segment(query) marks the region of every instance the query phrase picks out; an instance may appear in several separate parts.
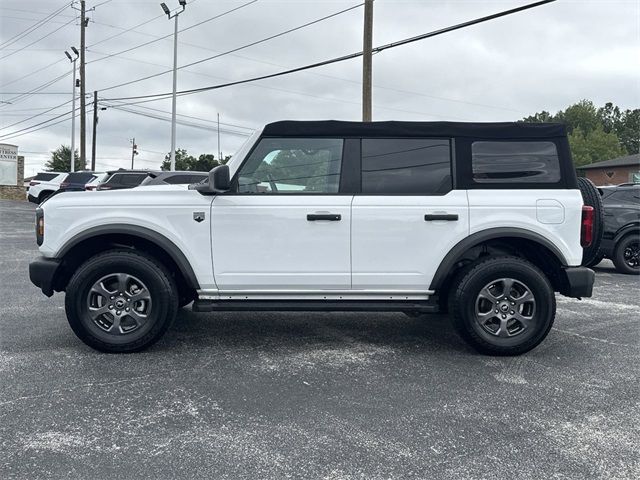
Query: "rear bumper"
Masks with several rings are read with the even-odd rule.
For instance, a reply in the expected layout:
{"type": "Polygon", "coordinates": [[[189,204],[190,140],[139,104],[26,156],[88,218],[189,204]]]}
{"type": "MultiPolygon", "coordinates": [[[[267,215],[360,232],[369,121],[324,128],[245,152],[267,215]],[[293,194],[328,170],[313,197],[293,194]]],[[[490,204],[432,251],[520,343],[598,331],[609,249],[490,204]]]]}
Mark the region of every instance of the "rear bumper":
{"type": "Polygon", "coordinates": [[[38,257],[29,264],[29,276],[32,283],[41,289],[46,296],[52,296],[54,292],[54,280],[61,263],[61,260],[53,258],[38,257]]]}
{"type": "Polygon", "coordinates": [[[565,290],[560,293],[568,297],[580,298],[585,297],[591,297],[595,280],[595,275],[594,271],[586,267],[568,267],[564,269],[566,277],[566,285],[565,290]]]}
{"type": "Polygon", "coordinates": [[[27,194],[27,198],[29,202],[38,204],[38,199],[32,195],[31,194],[27,194]]]}

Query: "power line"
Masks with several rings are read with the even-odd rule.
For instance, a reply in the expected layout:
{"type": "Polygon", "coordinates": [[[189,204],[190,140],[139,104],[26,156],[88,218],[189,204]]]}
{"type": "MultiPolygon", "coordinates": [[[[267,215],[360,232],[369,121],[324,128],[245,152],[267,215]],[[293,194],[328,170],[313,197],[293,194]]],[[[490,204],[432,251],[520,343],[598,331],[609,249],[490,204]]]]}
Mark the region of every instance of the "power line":
{"type": "MultiPolygon", "coordinates": [[[[129,108],[110,105],[109,107],[117,110],[149,118],[155,119],[167,122],[171,122],[171,119],[163,116],[137,111],[129,108]]],[[[196,128],[209,131],[217,131],[217,127],[198,124],[194,122],[188,122],[179,120],[175,122],[180,125],[196,128]]],[[[245,137],[252,135],[246,132],[241,132],[225,129],[220,129],[221,132],[228,134],[245,137]]]]}
{"type": "Polygon", "coordinates": [[[17,82],[42,71],[49,68],[54,65],[58,64],[63,60],[57,60],[45,66],[35,70],[23,76],[11,81],[4,84],[0,85],[0,88],[2,88],[17,82]]]}
{"type": "MultiPolygon", "coordinates": [[[[536,2],[512,9],[504,11],[458,24],[386,44],[372,49],[372,53],[379,53],[383,51],[426,39],[463,28],[481,23],[501,17],[519,12],[553,2],[556,0],[542,0],[536,2]]],[[[231,82],[192,89],[184,90],[177,93],[181,96],[193,94],[252,82],[260,80],[268,79],[303,71],[349,60],[362,56],[364,52],[360,51],[354,53],[311,64],[274,73],[231,82]]],[[[153,98],[157,100],[168,98],[173,93],[152,94],[105,99],[110,101],[117,100],[148,99],[153,98]]]]}
{"type": "Polygon", "coordinates": [[[71,23],[75,22],[75,18],[65,23],[52,31],[34,41],[30,43],[24,47],[13,51],[4,56],[0,57],[0,60],[2,60],[12,56],[33,45],[48,37],[57,32],[71,23]]]}
{"type": "MultiPolygon", "coordinates": [[[[248,2],[232,9],[226,11],[222,13],[209,18],[190,26],[183,29],[178,32],[186,31],[206,23],[222,17],[257,2],[259,0],[252,0],[248,2]]],[[[89,61],[87,64],[94,63],[108,58],[140,48],[151,44],[166,38],[172,37],[174,33],[171,33],[148,42],[131,47],[116,53],[109,54],[103,57],[89,61]]]]}
{"type": "MultiPolygon", "coordinates": [[[[363,3],[359,4],[322,17],[298,26],[244,45],[237,47],[233,49],[180,66],[178,70],[186,68],[206,62],[210,61],[217,58],[260,44],[302,29],[327,20],[355,9],[361,7],[363,3]]],[[[105,91],[110,90],[142,81],[157,77],[171,72],[174,70],[168,70],[158,73],[105,88],[102,88],[101,91],[105,91]]]]}
{"type": "Polygon", "coordinates": [[[5,48],[15,43],[29,34],[33,32],[41,27],[47,23],[52,19],[59,14],[71,4],[67,1],[63,6],[53,12],[26,29],[12,37],[0,44],[0,49],[5,48]]]}
{"type": "MultiPolygon", "coordinates": [[[[9,125],[0,127],[0,130],[4,130],[10,128],[14,126],[28,121],[39,116],[44,115],[51,111],[61,107],[67,104],[72,102],[70,100],[58,105],[50,108],[49,109],[44,111],[45,112],[40,112],[27,118],[9,125]]],[[[3,112],[4,116],[5,112],[3,112]]]]}
{"type": "MultiPolygon", "coordinates": [[[[177,116],[191,119],[214,124],[218,124],[236,128],[246,129],[247,130],[254,131],[257,129],[254,127],[249,127],[233,124],[222,122],[217,122],[217,120],[211,120],[199,117],[182,114],[177,114],[177,116]]],[[[145,106],[137,106],[140,108],[160,113],[168,114],[172,113],[167,111],[145,106]]],[[[108,105],[106,106],[117,107],[127,106],[127,104],[118,104],[114,105],[108,105]]]]}

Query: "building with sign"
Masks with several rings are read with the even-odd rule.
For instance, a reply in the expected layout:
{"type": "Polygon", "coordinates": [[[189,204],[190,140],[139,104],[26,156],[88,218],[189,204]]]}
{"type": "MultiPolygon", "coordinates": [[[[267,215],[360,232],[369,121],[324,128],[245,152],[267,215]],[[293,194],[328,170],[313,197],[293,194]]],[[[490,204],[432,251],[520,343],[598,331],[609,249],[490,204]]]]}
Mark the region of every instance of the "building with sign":
{"type": "Polygon", "coordinates": [[[25,192],[23,183],[24,171],[24,157],[18,156],[18,146],[9,144],[0,144],[0,198],[6,199],[25,200],[25,192]]]}

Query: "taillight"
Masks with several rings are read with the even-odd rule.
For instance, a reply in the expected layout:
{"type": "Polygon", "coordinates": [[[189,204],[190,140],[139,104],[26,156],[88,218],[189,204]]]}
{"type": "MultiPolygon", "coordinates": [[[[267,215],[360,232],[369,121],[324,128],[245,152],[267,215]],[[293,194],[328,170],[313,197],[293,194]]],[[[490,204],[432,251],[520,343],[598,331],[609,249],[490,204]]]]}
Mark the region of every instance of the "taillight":
{"type": "Polygon", "coordinates": [[[44,211],[39,207],[36,211],[36,235],[37,245],[40,246],[42,245],[44,237],[44,211]]]}
{"type": "Polygon", "coordinates": [[[86,186],[85,189],[87,191],[92,191],[96,190],[96,186],[86,186]]]}
{"type": "Polygon", "coordinates": [[[35,186],[40,184],[40,182],[35,181],[31,181],[29,185],[31,186],[35,186]]]}
{"type": "Polygon", "coordinates": [[[588,247],[592,244],[593,238],[594,216],[594,208],[590,206],[583,206],[582,209],[581,236],[581,246],[584,248],[588,247]]]}
{"type": "Polygon", "coordinates": [[[65,188],[69,186],[69,183],[65,182],[62,182],[60,185],[61,188],[65,188]]]}

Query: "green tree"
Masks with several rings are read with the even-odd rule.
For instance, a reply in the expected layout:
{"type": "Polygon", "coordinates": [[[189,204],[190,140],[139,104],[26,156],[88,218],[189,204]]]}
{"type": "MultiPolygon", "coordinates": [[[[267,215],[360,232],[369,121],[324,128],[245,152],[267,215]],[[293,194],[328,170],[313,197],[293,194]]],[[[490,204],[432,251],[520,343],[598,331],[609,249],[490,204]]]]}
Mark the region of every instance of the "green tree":
{"type": "MultiPolygon", "coordinates": [[[[69,146],[62,145],[51,153],[51,158],[46,162],[44,167],[46,171],[65,172],[69,172],[71,169],[71,150],[69,146]]],[[[74,153],[74,165],[76,171],[83,170],[85,167],[80,160],[77,149],[74,153]]]]}
{"type": "Polygon", "coordinates": [[[586,100],[581,101],[566,108],[554,114],[544,111],[538,112],[521,120],[527,122],[558,122],[566,124],[569,135],[569,139],[575,163],[579,165],[605,160],[628,154],[640,153],[640,109],[628,110],[622,110],[609,101],[603,107],[597,108],[592,101],[586,100]]]}
{"type": "MultiPolygon", "coordinates": [[[[186,149],[176,149],[176,170],[193,171],[209,171],[213,168],[221,164],[226,164],[231,157],[227,155],[220,163],[213,154],[201,154],[197,159],[190,155],[188,155],[186,149]]],[[[162,164],[161,169],[165,171],[170,170],[170,154],[167,154],[162,164]]]]}
{"type": "MultiPolygon", "coordinates": [[[[176,149],[175,160],[175,170],[192,170],[191,166],[195,160],[195,158],[187,154],[186,149],[176,149]]],[[[162,170],[166,171],[170,170],[170,154],[168,153],[165,158],[161,166],[162,170]]]]}
{"type": "Polygon", "coordinates": [[[599,126],[590,132],[585,134],[582,129],[575,129],[569,136],[569,143],[571,148],[574,165],[579,166],[618,157],[627,154],[624,148],[621,144],[615,132],[605,132],[601,126],[599,126]]]}

